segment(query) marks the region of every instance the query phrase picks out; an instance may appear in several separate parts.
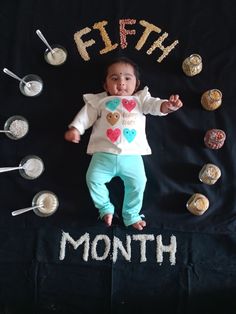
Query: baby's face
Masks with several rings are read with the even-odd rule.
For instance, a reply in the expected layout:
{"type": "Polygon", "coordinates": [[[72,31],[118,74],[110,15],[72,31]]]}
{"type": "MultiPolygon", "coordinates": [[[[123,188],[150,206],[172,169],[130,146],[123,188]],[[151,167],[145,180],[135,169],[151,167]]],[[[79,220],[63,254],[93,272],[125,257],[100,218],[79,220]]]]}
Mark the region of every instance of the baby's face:
{"type": "Polygon", "coordinates": [[[105,83],[104,82],[104,87],[108,94],[112,96],[132,96],[135,91],[138,84],[137,85],[137,80],[135,75],[133,66],[129,64],[125,63],[113,63],[108,69],[108,70],[105,83]]]}

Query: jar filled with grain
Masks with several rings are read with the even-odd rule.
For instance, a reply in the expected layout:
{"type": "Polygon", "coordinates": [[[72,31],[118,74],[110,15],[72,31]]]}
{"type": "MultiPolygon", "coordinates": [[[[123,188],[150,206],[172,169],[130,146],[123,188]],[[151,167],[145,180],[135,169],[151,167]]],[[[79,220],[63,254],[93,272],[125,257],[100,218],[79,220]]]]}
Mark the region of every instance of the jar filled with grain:
{"type": "Polygon", "coordinates": [[[182,68],[184,72],[187,76],[194,76],[201,72],[202,70],[202,59],[200,55],[198,54],[192,54],[184,60],[182,64],[182,68]]]}
{"type": "Polygon", "coordinates": [[[204,92],[201,97],[201,103],[204,109],[211,111],[215,110],[216,109],[221,105],[222,101],[222,94],[220,90],[216,89],[212,89],[204,92]]]}

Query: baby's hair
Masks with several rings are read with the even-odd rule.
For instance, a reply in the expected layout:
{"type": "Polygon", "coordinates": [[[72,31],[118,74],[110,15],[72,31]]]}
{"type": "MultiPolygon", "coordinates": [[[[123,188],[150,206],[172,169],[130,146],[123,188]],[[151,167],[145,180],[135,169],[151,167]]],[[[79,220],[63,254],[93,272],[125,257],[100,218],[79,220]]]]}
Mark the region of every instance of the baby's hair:
{"type": "Polygon", "coordinates": [[[104,83],[106,80],[106,79],[108,72],[109,67],[113,65],[113,64],[120,63],[128,64],[132,66],[134,70],[134,72],[137,82],[140,80],[140,72],[139,67],[135,62],[130,59],[126,57],[117,57],[107,62],[107,64],[105,66],[103,80],[104,83]]]}

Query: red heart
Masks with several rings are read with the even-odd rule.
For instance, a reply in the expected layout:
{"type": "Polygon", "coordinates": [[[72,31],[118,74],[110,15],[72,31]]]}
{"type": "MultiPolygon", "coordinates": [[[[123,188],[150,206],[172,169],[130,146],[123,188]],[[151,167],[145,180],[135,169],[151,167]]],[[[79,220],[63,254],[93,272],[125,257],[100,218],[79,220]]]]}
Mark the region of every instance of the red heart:
{"type": "Polygon", "coordinates": [[[115,128],[114,130],[110,128],[111,129],[107,129],[106,134],[109,139],[114,143],[116,140],[117,142],[117,140],[121,134],[121,130],[119,128],[115,128]]]}
{"type": "Polygon", "coordinates": [[[130,112],[135,108],[136,104],[135,100],[131,99],[131,100],[126,99],[122,99],[122,103],[126,110],[128,110],[130,112]]]}

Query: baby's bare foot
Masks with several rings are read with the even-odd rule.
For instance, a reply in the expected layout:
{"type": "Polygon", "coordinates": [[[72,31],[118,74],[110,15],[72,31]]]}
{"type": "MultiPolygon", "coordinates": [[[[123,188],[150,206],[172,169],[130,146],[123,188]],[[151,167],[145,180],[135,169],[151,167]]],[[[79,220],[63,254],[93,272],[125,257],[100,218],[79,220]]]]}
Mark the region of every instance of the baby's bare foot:
{"type": "Polygon", "coordinates": [[[112,214],[108,214],[104,215],[102,219],[103,219],[103,220],[107,226],[111,226],[112,222],[113,216],[112,214]]]}
{"type": "Polygon", "coordinates": [[[143,220],[141,220],[131,225],[136,229],[141,230],[144,230],[142,229],[146,226],[146,222],[143,220]]]}

